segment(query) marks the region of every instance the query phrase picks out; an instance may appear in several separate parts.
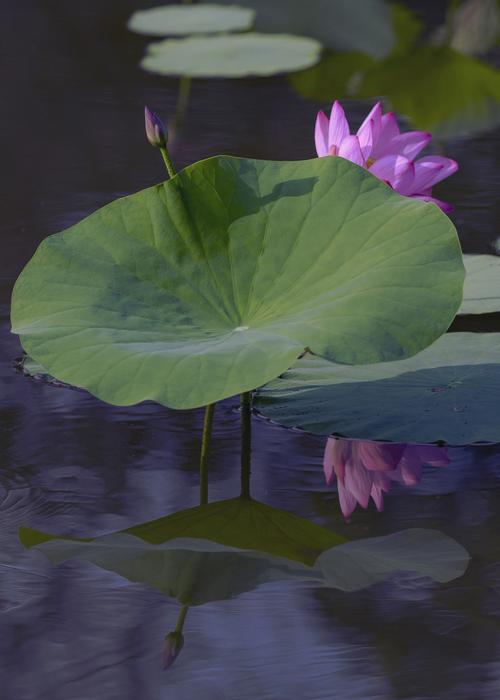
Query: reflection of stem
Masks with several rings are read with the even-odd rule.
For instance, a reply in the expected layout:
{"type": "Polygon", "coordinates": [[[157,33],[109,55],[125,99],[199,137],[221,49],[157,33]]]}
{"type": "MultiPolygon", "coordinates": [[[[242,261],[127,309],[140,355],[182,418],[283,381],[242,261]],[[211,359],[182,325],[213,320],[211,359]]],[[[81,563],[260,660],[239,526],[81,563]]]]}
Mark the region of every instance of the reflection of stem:
{"type": "Polygon", "coordinates": [[[175,115],[172,124],[172,129],[175,131],[181,126],[184,119],[188,104],[191,88],[192,79],[187,76],[182,76],[179,81],[179,87],[175,111],[175,115]]]}
{"type": "Polygon", "coordinates": [[[176,626],[175,631],[175,633],[181,634],[183,630],[184,623],[189,609],[189,605],[183,605],[181,609],[178,617],[176,626]]]}
{"type": "Polygon", "coordinates": [[[208,458],[209,454],[212,430],[212,426],[215,407],[215,403],[206,406],[205,410],[200,459],[200,505],[204,505],[208,503],[208,458]]]}
{"type": "Polygon", "coordinates": [[[160,148],[162,156],[164,160],[167,171],[170,178],[173,178],[176,174],[175,169],[171,160],[166,145],[160,148]]]}
{"type": "Polygon", "coordinates": [[[251,392],[246,392],[241,394],[240,404],[241,406],[241,498],[250,499],[251,452],[251,417],[252,397],[251,392]]]}

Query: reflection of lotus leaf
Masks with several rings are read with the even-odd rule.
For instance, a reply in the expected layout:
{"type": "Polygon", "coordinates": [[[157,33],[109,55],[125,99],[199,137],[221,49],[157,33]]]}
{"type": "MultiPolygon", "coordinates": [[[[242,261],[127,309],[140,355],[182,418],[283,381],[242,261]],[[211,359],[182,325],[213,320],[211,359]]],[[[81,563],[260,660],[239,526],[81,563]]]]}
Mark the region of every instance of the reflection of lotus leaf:
{"type": "Polygon", "coordinates": [[[230,31],[240,31],[250,28],[253,22],[255,13],[252,9],[235,5],[227,6],[210,3],[206,5],[169,5],[136,11],[128,21],[128,27],[131,31],[141,34],[159,36],[181,35],[230,31]]]}
{"type": "MultiPolygon", "coordinates": [[[[129,534],[106,535],[91,541],[74,541],[52,537],[36,545],[54,564],[73,558],[89,561],[104,569],[115,572],[131,581],[144,583],[185,604],[194,605],[231,598],[253,589],[266,582],[282,580],[309,581],[320,587],[332,587],[347,591],[359,590],[389,577],[396,572],[410,572],[442,582],[453,579],[463,574],[468,562],[468,554],[458,543],[437,531],[421,529],[412,529],[386,536],[354,541],[338,545],[325,551],[310,566],[252,549],[228,547],[205,539],[181,538],[158,544],[152,544],[129,534]]],[[[22,540],[33,540],[33,531],[22,530],[22,540]]],[[[305,522],[305,529],[312,524],[305,522]]]]}
{"type": "Polygon", "coordinates": [[[299,70],[315,64],[319,58],[321,45],[313,39],[304,37],[281,34],[261,34],[252,32],[238,35],[218,35],[199,37],[194,36],[181,39],[170,39],[150,44],[141,65],[147,71],[163,75],[191,77],[226,77],[265,76],[299,70]]]}
{"type": "Polygon", "coordinates": [[[260,391],[254,404],[265,416],[285,426],[296,427],[321,435],[338,434],[354,438],[428,443],[440,440],[456,445],[500,441],[500,424],[498,412],[500,392],[500,334],[450,333],[419,354],[403,361],[352,367],[332,363],[310,356],[298,361],[292,369],[260,391]]]}
{"type": "Polygon", "coordinates": [[[363,363],[394,359],[416,353],[444,332],[453,319],[461,298],[463,267],[456,233],[449,219],[433,205],[401,197],[364,170],[340,157],[285,163],[217,157],[192,165],[168,182],[111,203],[67,231],[45,239],[15,285],[11,320],[27,352],[56,379],[78,386],[113,404],[127,405],[150,399],[178,409],[200,406],[260,386],[285,371],[307,346],[315,353],[340,362],[363,363]]]}
{"type": "Polygon", "coordinates": [[[464,314],[474,314],[500,312],[500,257],[491,255],[464,255],[464,262],[466,270],[466,277],[464,287],[464,298],[459,313],[464,314]]]}
{"type": "MultiPolygon", "coordinates": [[[[130,528],[119,534],[133,535],[150,544],[161,544],[176,538],[184,538],[207,539],[226,546],[259,551],[312,565],[319,553],[346,540],[328,530],[287,512],[250,499],[235,498],[177,512],[159,519],[130,528]]],[[[30,546],[53,538],[53,536],[25,529],[21,532],[23,544],[30,546]]]]}

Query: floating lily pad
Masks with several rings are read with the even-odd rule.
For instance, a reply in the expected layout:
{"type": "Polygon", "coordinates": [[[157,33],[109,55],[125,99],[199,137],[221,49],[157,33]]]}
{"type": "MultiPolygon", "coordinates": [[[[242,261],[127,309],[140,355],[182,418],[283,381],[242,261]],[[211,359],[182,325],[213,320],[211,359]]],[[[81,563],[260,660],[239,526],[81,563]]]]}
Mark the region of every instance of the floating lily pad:
{"type": "Polygon", "coordinates": [[[321,46],[315,39],[283,34],[261,34],[253,32],[239,35],[219,35],[203,37],[190,37],[183,39],[169,39],[149,45],[140,66],[147,71],[163,75],[205,78],[215,77],[224,78],[252,76],[267,76],[299,70],[315,64],[319,58],[321,46]]]}
{"type": "Polygon", "coordinates": [[[401,361],[354,367],[330,363],[320,358],[308,356],[298,361],[291,370],[259,391],[255,406],[267,417],[285,426],[296,427],[321,435],[337,434],[353,438],[407,442],[429,443],[441,440],[455,446],[483,442],[500,442],[500,334],[449,333],[442,337],[431,346],[414,357],[401,361]]]}
{"type": "MultiPolygon", "coordinates": [[[[181,511],[147,523],[130,528],[118,534],[132,535],[150,544],[158,545],[177,538],[207,539],[225,546],[256,550],[277,556],[312,564],[321,552],[346,540],[336,534],[292,514],[253,500],[236,498],[181,511]]],[[[31,546],[54,539],[54,536],[23,528],[20,534],[22,543],[26,546],[31,546]]]]}
{"type": "MultiPolygon", "coordinates": [[[[363,51],[377,58],[385,57],[391,50],[395,43],[393,14],[391,6],[383,0],[306,0],[244,0],[246,5],[256,10],[256,29],[265,32],[287,32],[310,36],[320,41],[325,47],[342,51],[356,50],[363,51]]],[[[235,0],[222,0],[222,4],[231,4],[235,0]]]]}
{"type": "Polygon", "coordinates": [[[492,255],[464,255],[464,261],[466,272],[466,277],[464,287],[464,298],[459,313],[464,314],[474,314],[500,312],[500,257],[492,255]]]}
{"type": "Polygon", "coordinates": [[[209,3],[204,5],[167,5],[134,12],[128,22],[129,30],[141,34],[159,36],[181,35],[246,30],[252,26],[256,12],[250,8],[233,5],[222,5],[209,3]]]}
{"type": "Polygon", "coordinates": [[[110,204],[68,230],[44,240],[18,280],[13,293],[12,323],[27,353],[58,380],[83,388],[114,405],[130,405],[149,399],[174,408],[194,408],[261,386],[286,370],[306,348],[329,359],[351,364],[384,361],[414,354],[443,334],[453,319],[460,302],[464,272],[457,236],[451,221],[433,205],[402,197],[364,170],[340,157],[286,163],[217,157],[192,165],[171,180],[110,204]]]}

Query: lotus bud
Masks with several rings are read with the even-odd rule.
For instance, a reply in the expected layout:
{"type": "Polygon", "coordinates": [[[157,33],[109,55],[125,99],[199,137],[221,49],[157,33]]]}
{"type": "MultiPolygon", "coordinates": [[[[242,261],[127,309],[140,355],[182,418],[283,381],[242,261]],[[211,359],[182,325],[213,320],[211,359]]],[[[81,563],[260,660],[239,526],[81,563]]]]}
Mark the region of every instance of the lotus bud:
{"type": "Polygon", "coordinates": [[[163,123],[159,117],[146,106],[145,109],[145,125],[146,135],[148,140],[152,146],[160,148],[165,148],[167,141],[167,132],[163,123]]]}
{"type": "Polygon", "coordinates": [[[184,642],[184,637],[181,631],[172,631],[165,638],[165,642],[163,652],[163,670],[166,670],[170,668],[183,648],[184,642]]]}

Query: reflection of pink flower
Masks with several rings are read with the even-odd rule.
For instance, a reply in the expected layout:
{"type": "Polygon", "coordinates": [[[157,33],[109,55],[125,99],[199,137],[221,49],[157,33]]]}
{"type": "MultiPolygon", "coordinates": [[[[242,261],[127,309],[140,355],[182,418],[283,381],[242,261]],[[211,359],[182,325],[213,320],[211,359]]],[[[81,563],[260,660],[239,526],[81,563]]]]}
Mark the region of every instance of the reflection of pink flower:
{"type": "Polygon", "coordinates": [[[450,463],[446,448],[433,445],[398,443],[389,443],[329,437],[327,441],[324,454],[324,471],[327,484],[331,484],[336,475],[341,510],[346,518],[350,516],[357,504],[366,509],[371,496],[380,512],[383,508],[383,493],[390,490],[391,482],[395,481],[410,486],[420,482],[422,474],[422,465],[445,466],[450,463]]]}
{"type": "Polygon", "coordinates": [[[402,195],[433,202],[446,212],[452,211],[450,205],[432,197],[432,186],[455,172],[458,168],[457,163],[449,158],[437,156],[427,156],[414,161],[416,157],[430,142],[432,134],[421,131],[412,131],[401,134],[394,113],[383,114],[380,102],[376,104],[367,116],[355,135],[351,135],[344,111],[340,103],[335,100],[329,120],[322,110],[317,115],[315,131],[316,150],[319,157],[330,155],[343,157],[367,169],[377,177],[383,180],[402,195]]]}

